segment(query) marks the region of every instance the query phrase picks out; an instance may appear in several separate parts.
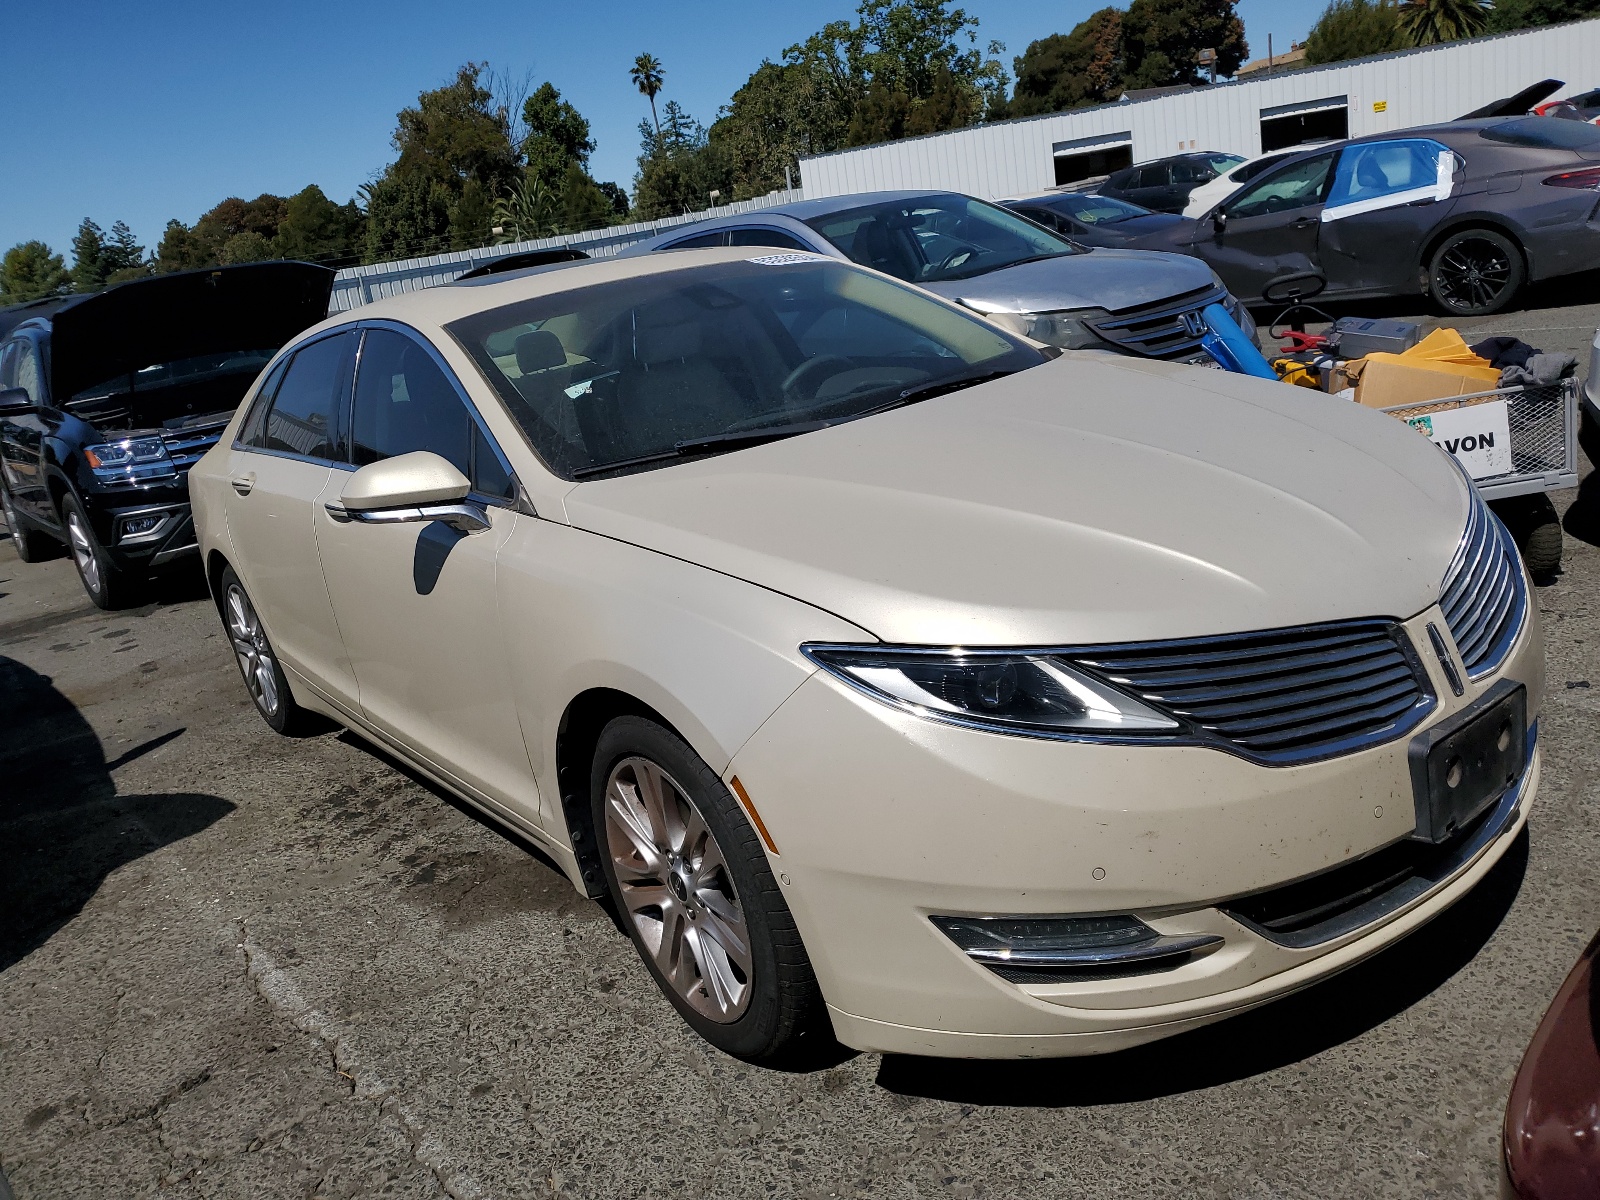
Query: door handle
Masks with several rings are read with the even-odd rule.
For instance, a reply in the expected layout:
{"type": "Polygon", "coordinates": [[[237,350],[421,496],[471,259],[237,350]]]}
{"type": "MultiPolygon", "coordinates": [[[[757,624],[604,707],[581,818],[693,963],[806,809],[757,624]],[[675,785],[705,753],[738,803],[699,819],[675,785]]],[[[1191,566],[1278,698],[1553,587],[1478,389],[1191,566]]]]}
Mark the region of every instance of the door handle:
{"type": "Polygon", "coordinates": [[[1315,218],[1305,217],[1300,217],[1291,222],[1291,228],[1298,229],[1303,229],[1311,227],[1318,223],[1315,218]]]}
{"type": "Polygon", "coordinates": [[[252,491],[256,475],[252,472],[241,476],[234,477],[231,481],[231,485],[237,494],[241,496],[247,496],[252,491]]]}

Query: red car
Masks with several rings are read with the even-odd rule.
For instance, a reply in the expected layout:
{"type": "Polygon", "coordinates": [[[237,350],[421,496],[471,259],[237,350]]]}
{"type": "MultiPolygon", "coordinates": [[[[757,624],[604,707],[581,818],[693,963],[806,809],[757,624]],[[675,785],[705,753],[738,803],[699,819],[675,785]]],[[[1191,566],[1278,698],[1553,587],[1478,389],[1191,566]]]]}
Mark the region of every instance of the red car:
{"type": "Polygon", "coordinates": [[[1514,1079],[1506,1114],[1503,1138],[1504,1195],[1520,1200],[1580,1200],[1600,1196],[1600,1046],[1597,1042],[1597,1027],[1600,1023],[1600,976],[1594,968],[1600,940],[1596,935],[1565,980],[1535,1034],[1514,1079]]]}

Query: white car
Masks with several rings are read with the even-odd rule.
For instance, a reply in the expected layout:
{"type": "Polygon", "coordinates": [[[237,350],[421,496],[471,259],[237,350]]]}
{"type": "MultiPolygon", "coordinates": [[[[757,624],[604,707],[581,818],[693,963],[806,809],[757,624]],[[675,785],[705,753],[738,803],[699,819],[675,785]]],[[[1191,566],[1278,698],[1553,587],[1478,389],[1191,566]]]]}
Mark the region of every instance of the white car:
{"type": "Polygon", "coordinates": [[[1467,893],[1519,835],[1537,790],[1543,666],[1537,612],[1510,538],[1443,453],[1386,415],[1295,388],[1191,366],[1045,348],[894,278],[820,255],[727,247],[539,269],[407,294],[330,318],[278,354],[190,483],[206,571],[252,699],[280,731],[317,713],[357,731],[544,848],[582,893],[613,898],[647,968],[690,1026],[723,1051],[768,1062],[830,1035],[859,1049],[980,1058],[1087,1054],[1158,1039],[1272,1001],[1390,946],[1467,893]]]}
{"type": "Polygon", "coordinates": [[[1226,199],[1241,187],[1277,163],[1309,149],[1312,144],[1306,144],[1258,156],[1241,163],[1190,191],[1181,215],[1189,219],[1201,217],[1226,199]]]}

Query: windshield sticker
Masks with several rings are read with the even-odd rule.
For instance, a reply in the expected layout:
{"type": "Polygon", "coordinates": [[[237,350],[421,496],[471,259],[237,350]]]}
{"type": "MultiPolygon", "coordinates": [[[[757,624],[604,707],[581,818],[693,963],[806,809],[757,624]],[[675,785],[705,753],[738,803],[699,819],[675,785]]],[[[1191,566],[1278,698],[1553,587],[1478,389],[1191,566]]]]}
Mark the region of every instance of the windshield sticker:
{"type": "Polygon", "coordinates": [[[563,389],[565,395],[571,399],[575,399],[583,395],[590,394],[594,380],[588,379],[563,389]]]}
{"type": "Polygon", "coordinates": [[[786,253],[759,256],[751,258],[745,261],[759,264],[777,266],[806,264],[818,261],[824,256],[809,253],[790,252],[786,253]]]}

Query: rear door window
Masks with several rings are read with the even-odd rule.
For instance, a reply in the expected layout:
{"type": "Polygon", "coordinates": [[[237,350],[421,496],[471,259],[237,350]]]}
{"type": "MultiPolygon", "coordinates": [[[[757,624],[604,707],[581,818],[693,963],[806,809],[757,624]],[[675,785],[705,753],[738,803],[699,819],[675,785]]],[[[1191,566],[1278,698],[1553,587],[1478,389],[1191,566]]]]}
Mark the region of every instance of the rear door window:
{"type": "Polygon", "coordinates": [[[673,243],[664,249],[682,249],[720,247],[726,245],[727,234],[724,229],[673,243]]]}
{"type": "Polygon", "coordinates": [[[14,369],[14,382],[12,386],[25,390],[33,404],[44,404],[40,363],[37,346],[31,340],[23,339],[17,343],[17,354],[14,369]]]}
{"type": "Polygon", "coordinates": [[[316,341],[295,352],[268,410],[256,443],[258,448],[312,459],[329,460],[339,457],[336,432],[336,414],[342,411],[348,391],[356,334],[352,330],[316,341]]]}
{"type": "Polygon", "coordinates": [[[777,247],[792,250],[810,252],[814,249],[787,232],[770,227],[752,227],[732,230],[729,244],[733,246],[762,246],[777,247]]]}
{"type": "Polygon", "coordinates": [[[1426,139],[1401,139],[1353,145],[1341,155],[1323,215],[1324,221],[1428,199],[1443,200],[1451,194],[1456,160],[1453,152],[1440,143],[1426,139]]]}
{"type": "Polygon", "coordinates": [[[1170,164],[1152,164],[1141,168],[1137,186],[1147,188],[1168,186],[1169,180],[1170,164]]]}

